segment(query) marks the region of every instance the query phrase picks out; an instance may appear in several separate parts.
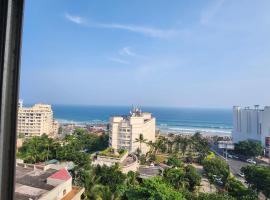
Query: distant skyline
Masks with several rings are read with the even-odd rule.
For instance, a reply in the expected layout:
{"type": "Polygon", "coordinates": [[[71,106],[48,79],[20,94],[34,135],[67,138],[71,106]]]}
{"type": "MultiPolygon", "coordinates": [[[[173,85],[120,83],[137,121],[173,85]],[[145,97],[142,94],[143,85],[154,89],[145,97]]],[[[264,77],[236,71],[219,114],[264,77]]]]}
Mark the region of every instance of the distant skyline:
{"type": "Polygon", "coordinates": [[[25,5],[25,11],[21,71],[20,97],[26,103],[34,103],[41,102],[53,104],[98,105],[128,105],[178,107],[230,108],[234,105],[251,106],[255,104],[270,105],[270,95],[268,91],[270,86],[270,1],[266,0],[255,1],[243,0],[236,1],[232,0],[170,0],[127,1],[121,0],[93,0],[89,1],[77,0],[26,0],[25,5]]]}

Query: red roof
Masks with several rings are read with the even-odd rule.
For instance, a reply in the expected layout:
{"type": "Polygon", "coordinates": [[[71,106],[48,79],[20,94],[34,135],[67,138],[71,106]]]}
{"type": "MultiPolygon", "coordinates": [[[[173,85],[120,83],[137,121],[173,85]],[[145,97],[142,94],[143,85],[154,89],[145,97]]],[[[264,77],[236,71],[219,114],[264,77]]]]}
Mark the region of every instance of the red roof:
{"type": "Polygon", "coordinates": [[[69,180],[71,177],[68,171],[64,168],[60,170],[50,176],[49,178],[64,180],[69,180]]]}

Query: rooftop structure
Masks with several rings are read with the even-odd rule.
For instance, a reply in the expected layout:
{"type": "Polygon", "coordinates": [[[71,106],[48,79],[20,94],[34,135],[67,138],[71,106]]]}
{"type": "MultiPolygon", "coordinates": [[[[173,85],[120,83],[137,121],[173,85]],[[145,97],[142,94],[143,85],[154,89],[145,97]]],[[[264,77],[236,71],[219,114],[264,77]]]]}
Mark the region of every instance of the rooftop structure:
{"type": "Polygon", "coordinates": [[[81,196],[84,191],[84,188],[74,187],[72,185],[72,178],[68,171],[64,168],[59,170],[51,169],[46,170],[34,169],[30,167],[24,167],[17,165],[16,168],[16,176],[15,195],[15,199],[20,200],[30,200],[28,199],[37,200],[48,200],[55,199],[60,200],[62,199],[77,200],[81,199],[81,196]]]}
{"type": "Polygon", "coordinates": [[[20,101],[18,107],[18,117],[17,134],[20,135],[28,137],[33,136],[40,136],[44,134],[51,136],[55,136],[58,132],[59,126],[58,122],[53,119],[53,112],[51,108],[51,105],[43,104],[35,104],[34,106],[30,107],[23,107],[22,101],[20,101]]]}
{"type": "MultiPolygon", "coordinates": [[[[140,149],[140,144],[135,139],[139,138],[141,134],[145,140],[155,142],[155,128],[156,122],[154,117],[152,117],[151,113],[143,112],[137,108],[133,108],[129,115],[125,116],[115,116],[110,118],[110,130],[109,145],[115,149],[126,149],[130,152],[135,152],[139,147],[140,149]]],[[[146,154],[149,148],[145,143],[141,144],[141,149],[142,153],[146,154]]]]}
{"type": "Polygon", "coordinates": [[[162,167],[158,166],[140,166],[138,170],[139,174],[139,177],[145,179],[151,178],[153,177],[162,175],[164,170],[162,167]]]}
{"type": "Polygon", "coordinates": [[[98,165],[103,166],[101,165],[111,166],[117,164],[119,164],[120,168],[123,173],[127,173],[130,171],[137,171],[139,164],[138,160],[136,156],[132,154],[128,154],[128,151],[126,150],[118,150],[118,151],[111,148],[110,148],[98,153],[94,159],[92,163],[94,165],[98,165]]]}

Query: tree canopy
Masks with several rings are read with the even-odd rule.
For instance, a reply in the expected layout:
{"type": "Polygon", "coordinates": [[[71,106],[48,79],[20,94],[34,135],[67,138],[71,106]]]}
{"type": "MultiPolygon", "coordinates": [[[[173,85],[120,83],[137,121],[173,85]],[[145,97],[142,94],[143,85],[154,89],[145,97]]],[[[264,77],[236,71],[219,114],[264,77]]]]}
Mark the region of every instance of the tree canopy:
{"type": "Polygon", "coordinates": [[[240,142],[235,144],[235,152],[241,155],[249,157],[255,157],[263,154],[263,148],[260,142],[248,140],[245,141],[240,141],[240,142]]]}
{"type": "Polygon", "coordinates": [[[225,161],[218,157],[206,157],[203,161],[203,166],[205,171],[206,171],[208,176],[213,180],[214,176],[220,177],[222,179],[223,183],[227,183],[226,182],[229,176],[230,172],[229,166],[228,165],[225,161]]]}
{"type": "Polygon", "coordinates": [[[126,193],[127,199],[132,200],[178,200],[182,200],[186,199],[182,196],[182,194],[173,189],[170,185],[165,182],[160,177],[156,177],[154,178],[143,180],[143,181],[140,185],[133,187],[127,190],[126,193]]]}
{"type": "Polygon", "coordinates": [[[247,182],[251,185],[251,188],[258,192],[262,192],[265,196],[269,198],[270,196],[270,170],[269,168],[264,166],[259,166],[249,165],[247,166],[242,168],[241,171],[245,174],[245,178],[247,182]]]}
{"type": "Polygon", "coordinates": [[[87,163],[89,159],[89,155],[85,153],[89,153],[105,149],[108,145],[108,136],[106,135],[99,136],[87,133],[84,129],[76,129],[73,135],[67,135],[63,141],[54,140],[46,135],[42,135],[41,137],[36,136],[31,138],[27,138],[23,143],[22,147],[19,148],[17,156],[25,161],[25,162],[32,163],[42,162],[51,159],[65,160],[72,161],[79,165],[83,165],[87,163]]]}

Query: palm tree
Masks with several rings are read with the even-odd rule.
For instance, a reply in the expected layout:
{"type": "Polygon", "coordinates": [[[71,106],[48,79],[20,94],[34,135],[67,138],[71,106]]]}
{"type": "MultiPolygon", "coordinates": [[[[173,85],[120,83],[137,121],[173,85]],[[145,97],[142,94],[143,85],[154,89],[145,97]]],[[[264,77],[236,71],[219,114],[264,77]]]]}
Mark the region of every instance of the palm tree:
{"type": "Polygon", "coordinates": [[[182,137],[182,140],[180,144],[180,148],[183,156],[185,155],[186,151],[190,145],[191,144],[191,140],[187,139],[189,138],[184,137],[183,139],[182,137]]]}
{"type": "Polygon", "coordinates": [[[182,141],[182,136],[178,135],[174,138],[175,147],[174,150],[175,153],[178,153],[180,150],[180,145],[182,141]]]}
{"type": "Polygon", "coordinates": [[[48,160],[49,160],[49,156],[53,156],[51,155],[52,151],[51,153],[51,149],[53,146],[53,141],[51,139],[47,138],[46,140],[45,138],[43,145],[44,143],[44,147],[46,148],[44,151],[45,157],[44,161],[45,159],[48,160]]]}
{"type": "Polygon", "coordinates": [[[146,160],[149,156],[150,158],[150,155],[152,155],[154,151],[155,145],[156,144],[151,141],[150,141],[148,142],[147,143],[147,144],[150,148],[148,152],[146,154],[146,160]]]}
{"type": "Polygon", "coordinates": [[[140,137],[135,139],[135,143],[139,143],[140,147],[140,154],[142,151],[141,152],[142,149],[142,143],[146,143],[147,142],[146,138],[145,140],[143,134],[141,134],[138,136],[140,137]]]}
{"type": "Polygon", "coordinates": [[[174,145],[174,141],[170,139],[167,140],[168,149],[168,153],[172,153],[173,145],[174,145]]]}
{"type": "Polygon", "coordinates": [[[92,192],[93,199],[98,200],[116,200],[120,199],[120,194],[119,196],[118,192],[113,193],[110,189],[110,187],[109,186],[105,186],[100,184],[95,185],[91,190],[91,194],[92,192]]]}
{"type": "Polygon", "coordinates": [[[33,137],[31,140],[31,142],[29,142],[29,151],[26,152],[27,161],[28,159],[31,162],[36,163],[38,161],[39,157],[38,149],[39,145],[38,137],[33,137]]]}
{"type": "Polygon", "coordinates": [[[164,145],[164,140],[161,138],[157,140],[154,147],[155,147],[154,155],[156,155],[159,151],[160,150],[161,150],[164,145]]]}
{"type": "Polygon", "coordinates": [[[136,172],[130,171],[127,173],[127,177],[125,181],[125,184],[129,186],[133,186],[139,184],[138,179],[137,181],[138,173],[139,172],[134,173],[136,172]]]}

